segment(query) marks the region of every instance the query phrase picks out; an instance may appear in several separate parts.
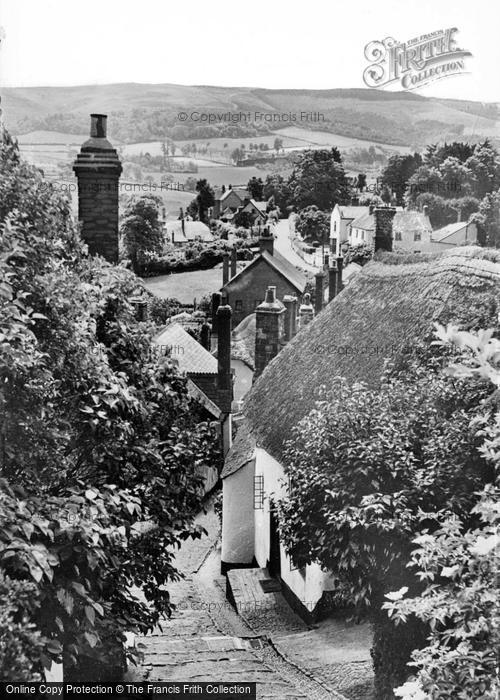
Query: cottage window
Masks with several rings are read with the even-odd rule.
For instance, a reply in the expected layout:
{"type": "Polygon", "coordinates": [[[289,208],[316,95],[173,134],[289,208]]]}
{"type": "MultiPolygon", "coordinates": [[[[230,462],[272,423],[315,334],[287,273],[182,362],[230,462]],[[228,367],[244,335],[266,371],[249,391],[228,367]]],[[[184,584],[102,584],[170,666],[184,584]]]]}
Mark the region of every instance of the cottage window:
{"type": "Polygon", "coordinates": [[[334,221],[334,227],[333,229],[335,233],[337,229],[336,228],[336,223],[338,222],[334,221]]]}
{"type": "Polygon", "coordinates": [[[264,477],[261,473],[260,475],[254,475],[254,509],[264,509],[264,477]]]}
{"type": "Polygon", "coordinates": [[[420,241],[421,239],[421,233],[419,232],[415,232],[414,235],[414,241],[420,241]]]}
{"type": "Polygon", "coordinates": [[[402,236],[400,231],[397,231],[395,234],[395,240],[400,241],[402,240],[402,236]]]}
{"type": "Polygon", "coordinates": [[[243,309],[243,301],[241,300],[236,300],[235,303],[235,311],[240,311],[240,313],[243,309]]]}
{"type": "Polygon", "coordinates": [[[365,233],[366,232],[362,231],[361,236],[362,240],[366,239],[365,238],[365,233]]]}

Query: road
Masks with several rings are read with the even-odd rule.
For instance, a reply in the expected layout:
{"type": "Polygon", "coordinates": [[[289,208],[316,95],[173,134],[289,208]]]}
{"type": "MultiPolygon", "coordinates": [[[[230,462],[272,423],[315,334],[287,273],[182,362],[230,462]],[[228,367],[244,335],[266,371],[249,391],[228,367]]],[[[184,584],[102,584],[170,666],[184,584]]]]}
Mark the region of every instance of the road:
{"type": "Polygon", "coordinates": [[[319,268],[306,263],[295,251],[292,247],[289,235],[289,224],[288,219],[281,219],[274,228],[275,237],[275,249],[292,264],[301,268],[306,271],[313,273],[318,272],[319,268]]]}

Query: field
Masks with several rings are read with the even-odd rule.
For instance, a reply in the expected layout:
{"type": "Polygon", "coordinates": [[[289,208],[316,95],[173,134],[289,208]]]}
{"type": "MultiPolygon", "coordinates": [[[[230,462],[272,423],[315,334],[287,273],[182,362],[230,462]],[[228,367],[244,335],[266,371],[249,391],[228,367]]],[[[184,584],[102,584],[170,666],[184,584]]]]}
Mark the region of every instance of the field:
{"type": "Polygon", "coordinates": [[[222,285],[222,263],[214,268],[207,270],[180,273],[160,276],[152,278],[145,278],[143,281],[145,286],[153,293],[162,298],[176,298],[182,303],[192,303],[195,297],[198,301],[205,295],[218,290],[222,285]]]}

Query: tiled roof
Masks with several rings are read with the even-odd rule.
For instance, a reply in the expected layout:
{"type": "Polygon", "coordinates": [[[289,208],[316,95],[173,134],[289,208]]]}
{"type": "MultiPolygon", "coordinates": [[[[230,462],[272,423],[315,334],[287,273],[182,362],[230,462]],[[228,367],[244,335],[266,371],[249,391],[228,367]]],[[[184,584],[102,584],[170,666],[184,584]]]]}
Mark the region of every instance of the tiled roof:
{"type": "Polygon", "coordinates": [[[216,358],[199,343],[178,323],[171,323],[162,330],[152,341],[157,345],[162,346],[163,349],[170,350],[172,360],[176,362],[179,368],[187,374],[217,374],[218,363],[216,358]]]}
{"type": "Polygon", "coordinates": [[[405,210],[403,211],[397,211],[393,220],[393,232],[401,232],[401,233],[417,231],[423,233],[432,231],[432,227],[429,218],[424,213],[411,210],[405,210]]]}
{"type": "Polygon", "coordinates": [[[373,214],[370,214],[368,210],[365,212],[358,216],[351,223],[351,228],[356,228],[370,231],[375,229],[375,218],[373,214]]]}
{"type": "Polygon", "coordinates": [[[466,327],[470,314],[481,305],[489,305],[500,296],[500,263],[490,261],[491,251],[471,246],[425,256],[419,262],[391,264],[390,253],[385,260],[369,262],[319,315],[296,335],[267,366],[245,398],[243,410],[255,439],[276,459],[282,460],[284,443],[291,435],[291,429],[313,409],[318,399],[338,390],[338,377],[343,377],[350,383],[362,381],[373,387],[378,384],[386,360],[410,352],[413,342],[432,331],[434,321],[455,319],[466,327]],[[324,393],[318,392],[323,385],[324,393]]]}
{"type": "Polygon", "coordinates": [[[259,262],[263,260],[289,281],[301,295],[304,291],[307,281],[303,273],[296,269],[289,261],[275,250],[272,255],[267,251],[263,251],[243,269],[234,276],[223,288],[230,287],[235,280],[249,271],[259,262]]]}

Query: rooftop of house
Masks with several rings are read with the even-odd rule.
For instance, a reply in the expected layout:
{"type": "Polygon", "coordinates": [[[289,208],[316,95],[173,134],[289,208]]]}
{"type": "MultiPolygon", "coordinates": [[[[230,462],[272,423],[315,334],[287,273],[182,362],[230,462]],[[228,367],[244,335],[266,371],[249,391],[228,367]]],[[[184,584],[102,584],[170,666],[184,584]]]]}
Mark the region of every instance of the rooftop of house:
{"type": "Polygon", "coordinates": [[[403,232],[408,231],[432,232],[432,226],[427,215],[422,212],[411,210],[405,210],[401,211],[397,211],[393,220],[393,232],[399,231],[403,232]]]}
{"type": "Polygon", "coordinates": [[[296,289],[298,293],[302,294],[306,286],[307,279],[302,272],[296,268],[285,258],[275,250],[272,255],[267,251],[262,252],[255,258],[243,269],[234,276],[222,289],[228,288],[238,279],[252,270],[254,266],[258,264],[262,259],[272,267],[290,283],[296,289]]]}
{"type": "Polygon", "coordinates": [[[375,219],[374,215],[369,213],[368,207],[365,207],[366,211],[359,214],[356,218],[352,220],[351,224],[351,228],[356,228],[371,231],[375,231],[375,219]]]}
{"type": "Polygon", "coordinates": [[[450,236],[467,227],[469,223],[465,222],[456,222],[447,225],[437,230],[432,233],[432,241],[441,241],[450,236]]]}
{"type": "Polygon", "coordinates": [[[252,457],[249,435],[278,460],[282,460],[284,441],[289,438],[291,429],[314,408],[323,387],[325,392],[336,390],[338,377],[344,377],[350,384],[361,381],[372,387],[378,385],[386,360],[407,354],[415,340],[423,338],[432,332],[434,321],[453,322],[465,326],[477,308],[492,308],[500,294],[500,252],[469,246],[440,253],[424,254],[415,263],[415,256],[387,255],[381,260],[370,262],[355,276],[347,287],[311,322],[296,335],[267,366],[245,399],[243,411],[247,424],[243,450],[237,434],[235,441],[235,452],[229,454],[227,469],[235,471],[252,457]]]}
{"type": "MultiPolygon", "coordinates": [[[[426,231],[431,232],[432,228],[430,221],[427,215],[422,212],[411,210],[403,210],[401,209],[396,211],[393,221],[393,232],[418,231],[422,232],[426,231]]],[[[375,216],[372,212],[371,215],[368,210],[359,216],[351,222],[351,228],[356,228],[368,231],[375,231],[375,216]]]]}
{"type": "Polygon", "coordinates": [[[231,188],[226,188],[226,192],[220,192],[217,198],[222,202],[230,193],[236,193],[240,198],[242,200],[250,196],[248,191],[245,188],[233,187],[231,188]]]}
{"type": "Polygon", "coordinates": [[[216,240],[207,225],[199,221],[192,221],[184,220],[184,233],[182,230],[182,220],[176,220],[172,221],[168,221],[165,226],[167,236],[171,236],[173,232],[175,242],[186,242],[194,240],[198,238],[206,242],[210,242],[216,240]]]}
{"type": "Polygon", "coordinates": [[[218,364],[217,359],[209,352],[178,323],[171,323],[153,338],[153,342],[169,353],[172,360],[178,365],[179,369],[189,375],[200,374],[217,374],[218,364]]]}
{"type": "Polygon", "coordinates": [[[369,212],[369,206],[339,206],[341,218],[345,219],[349,219],[353,220],[362,215],[369,212]]]}

